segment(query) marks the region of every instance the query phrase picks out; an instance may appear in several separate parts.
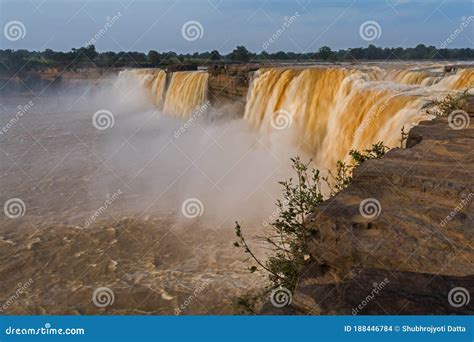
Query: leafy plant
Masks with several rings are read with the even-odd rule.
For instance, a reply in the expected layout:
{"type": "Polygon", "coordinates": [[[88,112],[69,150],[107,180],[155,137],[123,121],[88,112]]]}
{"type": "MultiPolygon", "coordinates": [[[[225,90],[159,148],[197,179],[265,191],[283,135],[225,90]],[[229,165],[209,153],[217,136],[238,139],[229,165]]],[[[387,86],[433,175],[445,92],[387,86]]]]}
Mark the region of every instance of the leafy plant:
{"type": "Polygon", "coordinates": [[[324,199],[321,188],[322,182],[328,183],[331,195],[347,187],[351,183],[353,170],[366,160],[380,158],[389,150],[382,142],[378,142],[362,152],[355,150],[349,152],[352,159],[352,164],[338,161],[335,174],[331,173],[326,177],[321,177],[319,170],[310,169],[310,161],[304,164],[299,157],[292,158],[292,167],[297,177],[279,183],[283,188],[283,200],[277,200],[276,204],[279,214],[277,219],[271,223],[271,234],[263,239],[273,252],[265,262],[258,258],[247,242],[239,223],[235,222],[235,232],[238,239],[233,245],[242,249],[252,258],[256,265],[249,267],[249,271],[253,273],[260,268],[269,274],[270,285],[257,295],[253,296],[249,295],[240,298],[238,304],[249,312],[253,312],[253,307],[273,289],[280,287],[284,287],[291,291],[295,289],[300,275],[304,267],[312,261],[310,256],[308,242],[315,229],[308,226],[306,219],[324,199]]]}
{"type": "Polygon", "coordinates": [[[351,159],[351,163],[347,163],[343,161],[338,161],[336,164],[336,168],[335,172],[329,171],[328,177],[322,178],[327,185],[330,191],[330,196],[332,196],[344,189],[351,183],[353,178],[352,175],[354,170],[365,161],[371,159],[377,159],[383,157],[389,148],[382,143],[384,142],[378,142],[370,148],[363,151],[353,150],[349,152],[351,159]]]}
{"type": "Polygon", "coordinates": [[[327,185],[330,191],[330,196],[332,196],[344,189],[352,182],[352,175],[354,167],[354,164],[348,164],[343,161],[338,161],[336,164],[336,172],[329,171],[328,176],[323,179],[327,185]]]}
{"type": "MultiPolygon", "coordinates": [[[[308,241],[312,232],[307,226],[305,219],[323,200],[321,189],[321,179],[319,170],[309,170],[309,163],[304,163],[297,157],[291,159],[293,169],[298,177],[295,181],[291,178],[287,181],[278,182],[283,186],[284,201],[278,199],[276,203],[279,214],[278,218],[272,223],[272,235],[263,239],[272,247],[274,254],[270,256],[266,262],[262,262],[250,249],[242,232],[240,224],[236,221],[235,230],[238,241],[234,243],[235,246],[244,248],[245,252],[249,254],[259,267],[267,271],[273,288],[282,286],[290,290],[295,288],[301,269],[309,262],[308,241]]],[[[256,271],[257,265],[249,268],[251,272],[256,271]]]]}
{"type": "Polygon", "coordinates": [[[371,159],[377,159],[383,157],[385,154],[389,149],[388,147],[383,144],[383,142],[376,142],[378,143],[372,145],[372,147],[361,152],[357,150],[350,150],[349,154],[353,160],[354,161],[353,168],[358,166],[365,161],[371,159]]]}
{"type": "Polygon", "coordinates": [[[469,96],[468,89],[467,89],[462,92],[453,94],[449,94],[441,99],[434,99],[428,102],[424,107],[427,113],[438,116],[447,116],[452,112],[464,108],[464,107],[469,96]]]}

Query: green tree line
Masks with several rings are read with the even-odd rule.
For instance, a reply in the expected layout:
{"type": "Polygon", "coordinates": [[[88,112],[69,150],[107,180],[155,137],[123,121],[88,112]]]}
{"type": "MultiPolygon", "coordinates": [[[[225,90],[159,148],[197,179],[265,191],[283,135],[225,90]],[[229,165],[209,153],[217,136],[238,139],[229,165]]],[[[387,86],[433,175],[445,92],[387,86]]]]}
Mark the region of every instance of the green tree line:
{"type": "Polygon", "coordinates": [[[282,51],[271,53],[264,51],[257,53],[250,52],[245,46],[237,46],[231,53],[223,54],[216,50],[205,52],[200,52],[181,54],[172,51],[162,52],[152,50],[147,53],[134,51],[126,52],[97,52],[94,44],[85,47],[75,48],[68,52],[56,51],[49,49],[42,51],[29,51],[24,49],[14,50],[8,49],[0,50],[0,73],[14,73],[51,67],[56,67],[72,69],[83,67],[163,67],[185,63],[192,64],[215,63],[219,61],[240,63],[253,62],[296,61],[328,61],[332,62],[374,60],[474,60],[474,49],[469,48],[447,49],[437,49],[437,47],[420,44],[413,48],[385,48],[373,46],[344,49],[333,51],[330,47],[324,46],[320,47],[318,51],[305,53],[286,52],[282,51]]]}

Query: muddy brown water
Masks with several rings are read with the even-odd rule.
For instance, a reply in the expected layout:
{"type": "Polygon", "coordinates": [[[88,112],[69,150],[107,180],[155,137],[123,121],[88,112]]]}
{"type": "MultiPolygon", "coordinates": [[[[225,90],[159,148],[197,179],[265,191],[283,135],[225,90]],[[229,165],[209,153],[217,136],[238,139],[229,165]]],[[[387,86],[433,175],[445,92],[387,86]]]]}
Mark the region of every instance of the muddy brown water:
{"type": "Polygon", "coordinates": [[[103,132],[95,129],[91,123],[92,111],[77,111],[77,101],[87,103],[86,90],[67,100],[67,95],[24,95],[0,97],[0,126],[6,128],[0,136],[0,177],[2,205],[11,199],[20,199],[25,205],[19,218],[11,218],[2,211],[0,218],[0,310],[5,314],[234,314],[241,310],[233,304],[237,297],[264,284],[264,275],[250,274],[246,269],[249,265],[247,256],[232,246],[234,239],[232,227],[218,227],[202,224],[198,219],[187,222],[175,211],[160,207],[157,197],[166,196],[166,188],[158,193],[142,194],[139,190],[147,184],[140,183],[137,176],[152,158],[133,150],[133,139],[140,140],[155,132],[140,128],[110,143],[110,137],[105,142],[103,132]],[[124,149],[128,149],[137,167],[128,168],[109,162],[124,149]],[[35,104],[12,124],[12,119],[20,106],[24,106],[32,100],[35,104]],[[88,219],[104,206],[108,199],[111,204],[92,221],[88,219]]]}

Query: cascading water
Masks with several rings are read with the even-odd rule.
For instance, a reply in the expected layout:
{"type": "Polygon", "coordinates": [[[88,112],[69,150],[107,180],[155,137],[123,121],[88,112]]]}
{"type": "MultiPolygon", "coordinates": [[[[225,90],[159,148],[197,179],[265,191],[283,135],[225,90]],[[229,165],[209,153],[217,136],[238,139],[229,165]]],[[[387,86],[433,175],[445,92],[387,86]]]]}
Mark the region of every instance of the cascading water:
{"type": "MultiPolygon", "coordinates": [[[[401,136],[400,131],[404,127],[406,131],[421,121],[430,117],[420,109],[427,98],[436,93],[442,93],[452,89],[457,90],[466,88],[474,84],[474,72],[470,69],[461,69],[455,74],[444,77],[439,66],[437,68],[409,69],[382,69],[378,67],[344,68],[271,68],[258,70],[255,74],[248,91],[244,117],[251,127],[258,129],[266,135],[283,132],[290,137],[294,144],[311,156],[318,167],[332,169],[338,160],[346,159],[349,150],[354,149],[363,150],[379,140],[389,147],[399,146],[401,136]]],[[[146,89],[152,102],[166,113],[179,118],[185,118],[206,101],[209,75],[205,72],[175,72],[170,75],[169,85],[166,90],[166,72],[158,69],[130,70],[146,89]]]]}
{"type": "Polygon", "coordinates": [[[189,117],[197,108],[204,104],[207,98],[208,78],[208,73],[204,72],[179,72],[171,73],[169,77],[170,79],[168,87],[166,87],[167,81],[167,74],[164,70],[158,69],[134,69],[122,71],[119,75],[118,82],[127,82],[132,78],[137,79],[140,86],[144,88],[151,103],[164,112],[173,116],[181,118],[189,117]]]}
{"type": "Polygon", "coordinates": [[[423,83],[430,75],[427,71],[409,70],[392,70],[394,71],[387,72],[383,71],[382,74],[381,80],[391,81],[393,82],[410,85],[418,85],[423,83]]]}
{"type": "Polygon", "coordinates": [[[166,71],[159,69],[134,69],[122,71],[119,75],[119,79],[136,78],[139,82],[146,90],[148,97],[153,104],[159,108],[163,107],[165,89],[166,85],[166,71]]]}
{"type": "Polygon", "coordinates": [[[187,117],[195,110],[205,102],[207,97],[208,79],[209,75],[205,72],[176,72],[172,74],[170,83],[166,95],[163,111],[178,117],[187,117]]]}
{"type": "Polygon", "coordinates": [[[460,70],[456,76],[451,86],[452,89],[460,90],[465,89],[471,87],[473,87],[474,83],[474,71],[470,70],[460,70]]]}
{"type": "MultiPolygon", "coordinates": [[[[171,314],[198,284],[207,284],[202,305],[187,308],[191,314],[209,313],[204,308],[216,308],[216,313],[223,314],[222,307],[232,307],[232,300],[249,292],[257,293],[267,285],[265,278],[248,272],[248,257],[229,249],[235,219],[244,222],[246,236],[265,236],[280,211],[273,204],[281,195],[280,181],[294,177],[290,157],[300,156],[305,162],[312,156],[315,168],[333,168],[336,160],[344,158],[351,148],[363,149],[380,140],[390,146],[398,146],[401,127],[415,124],[425,117],[420,107],[425,99],[472,85],[474,71],[462,71],[444,77],[444,69],[428,70],[426,78],[395,72],[404,68],[391,65],[389,71],[369,65],[350,68],[283,68],[263,69],[257,72],[249,88],[245,120],[236,119],[233,106],[211,107],[205,102],[208,76],[205,72],[165,74],[162,70],[132,70],[122,72],[113,87],[106,85],[88,93],[87,101],[79,101],[76,93],[60,92],[58,96],[38,96],[30,114],[8,132],[8,138],[2,140],[2,179],[6,198],[22,198],[28,213],[17,222],[35,230],[18,229],[16,220],[6,218],[0,222],[7,237],[14,231],[15,244],[4,244],[2,261],[15,254],[11,263],[5,263],[1,274],[5,280],[19,257],[26,260],[36,273],[34,293],[28,296],[28,303],[51,314],[76,312],[69,299],[71,293],[90,298],[91,286],[104,284],[120,291],[120,303],[109,308],[111,314],[138,313],[171,314]],[[116,122],[105,130],[96,130],[95,112],[100,109],[108,110],[116,122]],[[8,164],[13,160],[30,175],[19,179],[8,164]],[[35,133],[48,138],[47,151],[33,139],[35,133]],[[49,285],[59,273],[63,282],[53,294],[49,285]],[[45,268],[38,255],[58,260],[45,268]],[[150,297],[152,302],[137,309],[136,301],[150,297]],[[207,104],[198,112],[192,112],[203,101],[207,104]],[[440,81],[431,86],[424,85],[437,77],[440,81]],[[71,131],[82,143],[71,141],[71,131]],[[84,277],[79,279],[77,270],[84,269],[84,277]],[[56,108],[71,108],[66,113],[56,108]]],[[[6,98],[5,119],[9,120],[23,94],[12,99],[6,98]]],[[[81,307],[82,313],[100,313],[87,299],[81,307]]],[[[264,260],[269,246],[256,244],[258,256],[264,260]]],[[[435,205],[448,213],[456,204],[452,201],[435,205]]],[[[18,276],[26,278],[31,275],[30,267],[18,276]]],[[[7,285],[14,289],[18,277],[14,277],[7,285]]],[[[224,73],[221,80],[224,84],[230,79],[224,73]]],[[[439,151],[455,147],[442,145],[439,151]]],[[[420,223],[416,214],[410,221],[420,223]]],[[[436,163],[429,159],[427,169],[436,163]]]]}
{"type": "Polygon", "coordinates": [[[144,70],[137,73],[143,77],[143,82],[145,86],[149,91],[149,95],[152,101],[157,107],[162,107],[164,100],[164,94],[166,83],[166,72],[162,70],[154,70],[151,72],[144,70]]]}
{"type": "Polygon", "coordinates": [[[253,126],[265,131],[278,130],[278,120],[286,119],[289,123],[285,129],[291,130],[294,142],[310,154],[317,165],[327,168],[332,168],[337,160],[344,159],[351,148],[362,149],[379,140],[390,146],[395,145],[403,125],[417,123],[424,118],[415,108],[416,97],[406,96],[386,87],[370,87],[365,74],[359,71],[339,68],[315,69],[272,69],[260,71],[254,80],[249,91],[244,118],[253,126]]]}
{"type": "MultiPolygon", "coordinates": [[[[258,70],[249,89],[244,117],[251,126],[265,132],[281,130],[290,135],[294,142],[312,156],[316,165],[329,169],[333,168],[337,160],[344,160],[351,149],[363,150],[378,141],[383,141],[386,146],[393,147],[400,145],[401,130],[404,126],[406,131],[428,117],[421,109],[424,100],[429,94],[423,85],[433,83],[435,78],[429,72],[396,70],[383,73],[380,69],[367,71],[341,68],[314,68],[308,69],[286,68],[274,68],[258,70]]],[[[473,83],[473,71],[463,71],[449,82],[449,88],[459,89],[473,83]]]]}

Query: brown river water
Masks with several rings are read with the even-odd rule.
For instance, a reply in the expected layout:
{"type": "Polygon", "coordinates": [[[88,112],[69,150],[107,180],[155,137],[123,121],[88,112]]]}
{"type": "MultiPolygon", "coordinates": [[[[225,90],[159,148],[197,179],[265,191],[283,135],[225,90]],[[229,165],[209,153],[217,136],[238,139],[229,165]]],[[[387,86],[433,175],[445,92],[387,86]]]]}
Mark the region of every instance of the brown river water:
{"type": "Polygon", "coordinates": [[[231,104],[214,109],[207,100],[207,73],[174,73],[166,91],[166,74],[155,70],[127,71],[102,83],[45,91],[38,93],[0,95],[0,194],[3,212],[0,216],[0,310],[5,314],[234,314],[241,311],[235,304],[237,297],[265,286],[265,274],[250,274],[247,269],[252,264],[246,254],[234,247],[234,221],[239,220],[261,257],[267,252],[256,237],[264,233],[269,221],[277,215],[274,204],[281,192],[278,182],[291,176],[289,157],[313,158],[314,167],[329,169],[353,148],[363,149],[380,140],[390,147],[398,146],[402,127],[408,129],[429,117],[420,109],[428,97],[462,89],[472,82],[474,74],[471,69],[444,76],[441,66],[417,66],[413,71],[380,68],[372,66],[363,68],[279,68],[258,70],[253,76],[244,113],[239,113],[231,104]]]}

